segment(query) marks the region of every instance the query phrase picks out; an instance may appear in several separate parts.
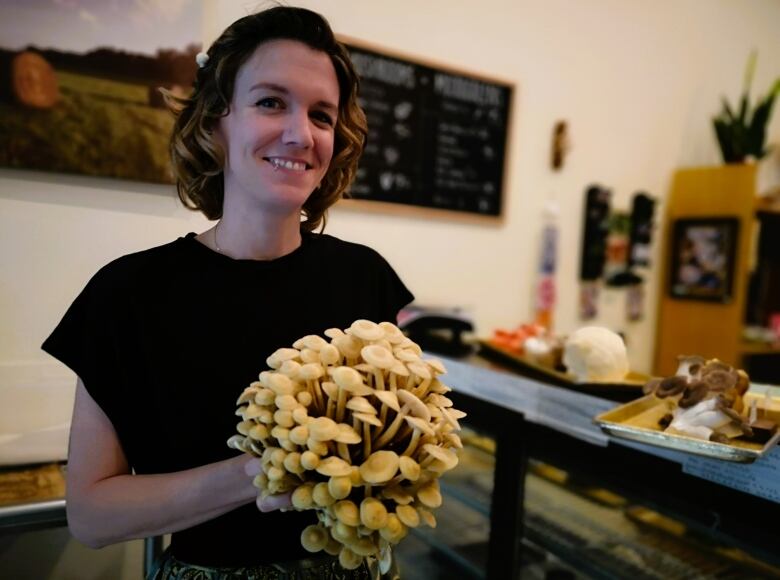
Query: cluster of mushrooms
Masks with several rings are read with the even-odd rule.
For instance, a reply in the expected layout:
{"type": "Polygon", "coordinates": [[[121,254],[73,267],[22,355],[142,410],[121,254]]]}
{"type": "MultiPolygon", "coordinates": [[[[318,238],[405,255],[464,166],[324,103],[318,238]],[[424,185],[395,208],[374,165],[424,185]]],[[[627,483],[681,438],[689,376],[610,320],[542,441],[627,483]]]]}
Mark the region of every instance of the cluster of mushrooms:
{"type": "Polygon", "coordinates": [[[376,557],[385,572],[390,563],[390,546],[400,541],[410,529],[423,524],[434,528],[437,522],[431,510],[442,503],[438,477],[458,464],[455,449],[461,448],[459,419],[465,417],[445,395],[451,390],[436,378],[447,371],[439,360],[421,358],[422,350],[392,323],[357,320],[347,329],[331,328],[324,333],[330,340],[311,334],[296,341],[291,348],[280,348],[267,359],[268,369],[239,396],[237,413],[242,419],[227,445],[261,458],[263,471],[253,482],[262,496],[292,491],[292,504],[296,510],[316,510],[319,523],[308,526],[301,535],[301,544],[310,552],[324,551],[337,556],[345,569],[356,569],[366,557],[376,557]]]}
{"type": "Polygon", "coordinates": [[[706,360],[700,356],[684,356],[679,359],[678,368],[674,376],[652,379],[644,386],[644,392],[665,400],[670,411],[660,419],[659,424],[666,432],[685,435],[701,439],[723,443],[737,437],[753,437],[752,429],[743,413],[744,406],[743,397],[749,386],[749,376],[742,370],[737,370],[725,363],[716,359],[706,360]]]}

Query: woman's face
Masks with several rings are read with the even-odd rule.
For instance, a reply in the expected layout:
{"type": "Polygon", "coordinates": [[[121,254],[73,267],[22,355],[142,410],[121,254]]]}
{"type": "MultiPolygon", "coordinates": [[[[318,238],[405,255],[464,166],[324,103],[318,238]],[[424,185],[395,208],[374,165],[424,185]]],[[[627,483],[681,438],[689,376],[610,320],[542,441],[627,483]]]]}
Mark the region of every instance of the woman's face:
{"type": "Polygon", "coordinates": [[[333,64],[326,54],[297,41],[275,40],[261,44],[238,71],[229,114],[220,120],[218,133],[226,154],[224,172],[226,196],[236,195],[247,196],[246,201],[260,205],[263,210],[283,214],[297,212],[325,175],[332,157],[339,99],[339,85],[333,64]]]}

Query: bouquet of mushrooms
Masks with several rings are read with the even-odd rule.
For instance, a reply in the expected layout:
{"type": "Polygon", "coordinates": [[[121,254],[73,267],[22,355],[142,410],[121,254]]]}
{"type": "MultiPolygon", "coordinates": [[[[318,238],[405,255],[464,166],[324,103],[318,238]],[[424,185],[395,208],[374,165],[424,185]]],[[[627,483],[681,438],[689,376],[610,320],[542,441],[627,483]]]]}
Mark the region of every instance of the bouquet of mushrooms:
{"type": "Polygon", "coordinates": [[[280,348],[267,359],[268,369],[238,397],[239,434],[229,438],[228,445],[261,458],[263,471],[254,479],[261,495],[291,492],[295,510],[316,510],[319,523],[307,527],[301,534],[302,547],[312,552],[323,550],[338,557],[343,568],[356,569],[365,558],[377,558],[384,573],[390,565],[390,546],[400,541],[411,528],[424,524],[434,528],[437,522],[431,511],[442,503],[437,477],[457,464],[456,448],[461,448],[459,419],[465,416],[445,395],[450,389],[436,378],[447,371],[438,360],[421,358],[421,348],[409,339],[392,323],[357,320],[347,329],[331,328],[324,333],[330,340],[311,334],[296,341],[291,348],[280,348]]]}
{"type": "Polygon", "coordinates": [[[751,427],[743,413],[743,396],[749,385],[749,377],[742,369],[738,370],[716,359],[707,360],[699,356],[680,356],[678,368],[674,376],[650,379],[644,388],[644,392],[666,401],[668,411],[658,423],[667,432],[707,440],[724,443],[733,438],[752,435],[751,427]]]}

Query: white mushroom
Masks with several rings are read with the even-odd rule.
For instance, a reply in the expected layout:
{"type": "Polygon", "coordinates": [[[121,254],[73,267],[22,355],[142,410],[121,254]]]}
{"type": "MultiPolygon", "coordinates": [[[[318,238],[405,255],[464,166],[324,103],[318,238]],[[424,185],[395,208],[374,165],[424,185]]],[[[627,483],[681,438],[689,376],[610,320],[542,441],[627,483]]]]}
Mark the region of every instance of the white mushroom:
{"type": "Polygon", "coordinates": [[[266,362],[269,367],[275,370],[279,368],[284,361],[297,358],[300,354],[297,349],[289,348],[280,348],[267,358],[266,362]]]}
{"type": "Polygon", "coordinates": [[[402,422],[404,417],[410,414],[423,419],[428,423],[430,420],[430,412],[422,401],[410,392],[405,390],[398,390],[396,394],[403,405],[391,424],[387,428],[373,443],[374,449],[380,449],[389,443],[396,434],[402,422]]]}
{"type": "Polygon", "coordinates": [[[353,322],[347,332],[363,340],[368,342],[382,339],[386,332],[377,324],[371,321],[363,319],[360,319],[353,322]]]}

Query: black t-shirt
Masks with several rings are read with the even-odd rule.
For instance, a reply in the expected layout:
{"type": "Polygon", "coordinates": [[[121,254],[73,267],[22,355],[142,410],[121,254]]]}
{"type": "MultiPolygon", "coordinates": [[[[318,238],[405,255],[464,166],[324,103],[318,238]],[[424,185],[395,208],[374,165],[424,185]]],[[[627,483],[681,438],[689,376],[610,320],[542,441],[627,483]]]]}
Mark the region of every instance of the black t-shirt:
{"type": "MultiPolygon", "coordinates": [[[[398,311],[414,298],[387,262],[374,250],[327,235],[303,233],[302,245],[288,255],[269,261],[235,260],[211,250],[190,234],[174,242],[117,259],[100,270],[87,285],[41,348],[67,365],[81,378],[88,392],[112,422],[130,464],[136,474],[175,472],[229,458],[238,452],[227,447],[226,440],[236,432],[236,398],[266,367],[265,359],[279,347],[289,347],[297,339],[308,334],[320,334],[329,327],[347,328],[355,319],[395,321],[398,311]]],[[[181,561],[210,566],[239,566],[297,559],[306,555],[300,545],[300,531],[314,519],[311,512],[260,513],[252,503],[203,524],[173,534],[171,550],[181,561]]]]}

